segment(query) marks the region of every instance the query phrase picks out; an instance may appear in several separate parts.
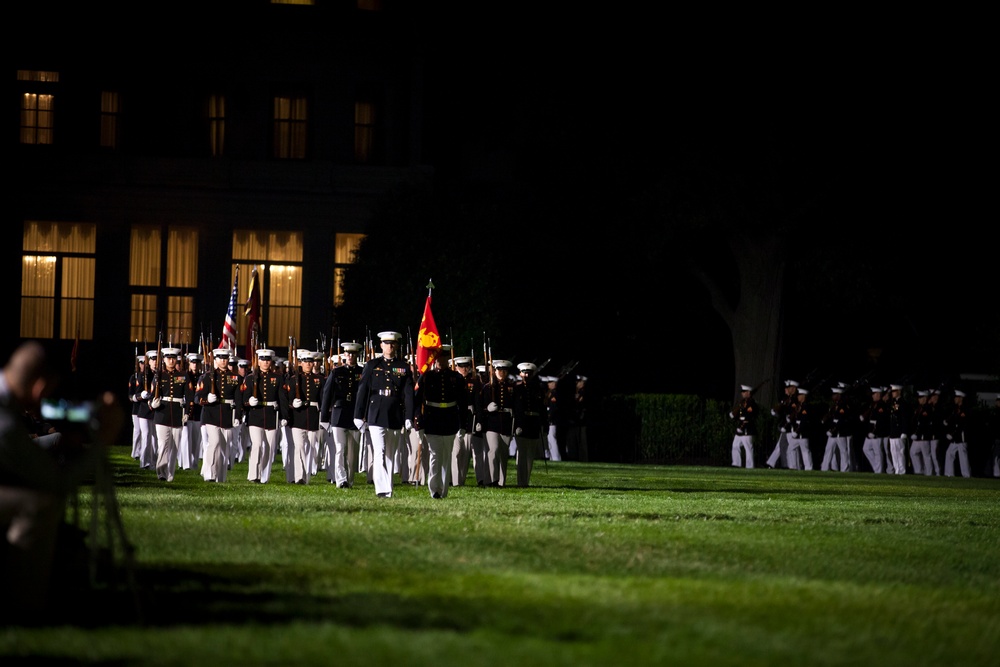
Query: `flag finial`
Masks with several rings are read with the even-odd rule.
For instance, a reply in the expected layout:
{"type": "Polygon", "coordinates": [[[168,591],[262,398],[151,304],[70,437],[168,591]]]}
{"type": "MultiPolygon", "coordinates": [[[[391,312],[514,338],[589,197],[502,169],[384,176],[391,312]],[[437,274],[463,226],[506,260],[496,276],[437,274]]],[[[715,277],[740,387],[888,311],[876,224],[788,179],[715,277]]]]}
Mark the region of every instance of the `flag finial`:
{"type": "Polygon", "coordinates": [[[428,285],[427,283],[428,295],[429,293],[429,296],[432,289],[433,291],[434,287],[432,280],[429,280],[428,285]]]}

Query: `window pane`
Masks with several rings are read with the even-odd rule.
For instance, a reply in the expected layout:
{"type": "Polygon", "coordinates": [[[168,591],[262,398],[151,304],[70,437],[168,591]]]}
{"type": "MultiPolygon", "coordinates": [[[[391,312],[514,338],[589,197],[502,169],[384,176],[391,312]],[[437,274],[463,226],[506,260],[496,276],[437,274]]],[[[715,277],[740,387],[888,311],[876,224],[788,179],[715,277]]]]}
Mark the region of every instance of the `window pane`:
{"type": "Polygon", "coordinates": [[[176,346],[185,343],[190,344],[193,337],[193,315],[194,301],[193,297],[179,296],[169,296],[167,303],[167,330],[165,334],[176,346]]]}
{"type": "Polygon", "coordinates": [[[61,303],[61,321],[59,338],[66,340],[73,340],[78,335],[81,340],[88,340],[93,339],[94,309],[94,301],[90,299],[74,299],[62,298],[61,303]]]}
{"type": "Polygon", "coordinates": [[[168,232],[167,263],[167,287],[197,288],[198,243],[198,235],[197,230],[189,228],[171,228],[168,232]]]}
{"type": "Polygon", "coordinates": [[[93,300],[95,295],[95,274],[96,258],[87,258],[64,257],[62,261],[62,276],[61,295],[65,298],[79,298],[93,300]]]}
{"type": "Polygon", "coordinates": [[[233,249],[232,256],[234,260],[247,260],[266,259],[268,256],[268,233],[263,231],[241,230],[235,230],[233,236],[233,249]]]}
{"type": "Polygon", "coordinates": [[[130,263],[130,286],[158,286],[160,278],[160,228],[149,226],[133,226],[131,234],[130,263]]]}
{"type": "Polygon", "coordinates": [[[34,296],[55,297],[55,279],[56,257],[52,256],[37,256],[27,255],[23,257],[22,270],[22,296],[34,296]]]}
{"type": "Polygon", "coordinates": [[[278,262],[301,262],[303,258],[303,249],[302,234],[298,232],[272,232],[269,236],[268,250],[267,259],[278,262]]]}
{"type": "Polygon", "coordinates": [[[96,253],[96,225],[91,223],[62,223],[26,221],[24,231],[23,247],[24,251],[48,252],[96,253]]]}
{"type": "Polygon", "coordinates": [[[337,233],[335,243],[335,255],[334,260],[336,264],[348,264],[353,263],[355,259],[354,254],[359,247],[364,234],[345,234],[337,233]]]}
{"type": "Polygon", "coordinates": [[[275,349],[277,353],[284,357],[289,343],[289,335],[299,340],[299,323],[300,309],[296,308],[271,306],[269,310],[269,321],[267,325],[268,337],[266,342],[271,349],[275,349]]]}
{"type": "Polygon", "coordinates": [[[134,294],[131,297],[130,336],[132,340],[150,344],[154,344],[157,338],[156,321],[156,295],[134,294]]]}
{"type": "Polygon", "coordinates": [[[39,298],[21,297],[21,319],[20,336],[26,338],[52,338],[54,329],[54,298],[39,298]]]}

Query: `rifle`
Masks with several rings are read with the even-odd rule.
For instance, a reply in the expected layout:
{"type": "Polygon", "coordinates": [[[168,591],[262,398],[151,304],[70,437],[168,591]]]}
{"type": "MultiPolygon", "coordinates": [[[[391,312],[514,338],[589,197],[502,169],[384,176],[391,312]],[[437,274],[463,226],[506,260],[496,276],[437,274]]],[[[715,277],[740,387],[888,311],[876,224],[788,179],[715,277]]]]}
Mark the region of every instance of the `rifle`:
{"type": "Polygon", "coordinates": [[[201,333],[199,344],[199,348],[204,350],[204,354],[206,362],[206,372],[211,373],[211,378],[210,393],[217,394],[215,377],[216,375],[214,364],[214,353],[211,345],[205,345],[204,340],[204,335],[201,333]]]}
{"type": "Polygon", "coordinates": [[[293,363],[295,352],[295,344],[294,337],[290,336],[289,337],[288,359],[287,364],[292,370],[286,367],[286,375],[294,375],[295,387],[295,394],[294,398],[299,398],[299,380],[298,365],[293,363]]]}
{"type": "Polygon", "coordinates": [[[161,359],[162,357],[162,330],[158,335],[156,359],[156,372],[154,377],[155,385],[153,395],[154,398],[159,398],[160,388],[159,376],[161,371],[162,365],[161,359]]]}
{"type": "Polygon", "coordinates": [[[486,365],[487,376],[490,382],[493,382],[492,356],[491,347],[484,331],[484,357],[486,365]]]}

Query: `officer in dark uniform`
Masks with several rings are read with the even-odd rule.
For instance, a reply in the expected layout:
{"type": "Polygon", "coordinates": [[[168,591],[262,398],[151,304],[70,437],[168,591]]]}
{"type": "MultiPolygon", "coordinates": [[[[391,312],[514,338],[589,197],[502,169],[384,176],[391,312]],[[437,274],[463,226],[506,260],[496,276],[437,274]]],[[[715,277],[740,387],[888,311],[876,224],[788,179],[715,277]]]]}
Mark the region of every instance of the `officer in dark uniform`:
{"type": "Polygon", "coordinates": [[[298,484],[308,484],[313,473],[318,450],[320,423],[320,402],[323,381],[320,375],[313,371],[316,360],[315,354],[310,350],[299,349],[295,352],[299,363],[298,371],[287,375],[280,398],[285,407],[283,413],[287,415],[289,425],[291,430],[294,472],[293,481],[298,484]]]}
{"type": "Polygon", "coordinates": [[[543,447],[547,434],[546,389],[538,376],[536,364],[525,362],[517,365],[522,381],[515,386],[514,427],[514,440],[516,444],[516,467],[517,487],[529,487],[534,457],[544,456],[543,447]]]}
{"type": "Polygon", "coordinates": [[[155,377],[159,364],[156,349],[145,352],[147,360],[144,366],[142,383],[139,392],[139,410],[138,414],[141,434],[141,446],[139,458],[139,466],[144,469],[151,469],[155,466],[158,446],[156,435],[153,410],[149,407],[149,400],[153,397],[155,377]]]}
{"type": "Polygon", "coordinates": [[[470,463],[472,461],[478,486],[485,486],[485,442],[481,433],[475,433],[476,404],[481,394],[483,384],[481,378],[473,367],[473,358],[468,356],[459,356],[454,359],[456,371],[463,377],[466,395],[465,401],[466,409],[462,416],[462,429],[464,435],[456,436],[452,459],[451,482],[452,486],[464,486],[470,463]]]}
{"type": "Polygon", "coordinates": [[[848,439],[849,427],[853,425],[842,387],[838,386],[832,388],[831,398],[827,410],[821,419],[821,424],[826,434],[826,442],[821,467],[822,472],[831,470],[845,472],[850,471],[850,457],[848,439]]]}
{"type": "Polygon", "coordinates": [[[362,371],[361,366],[356,362],[363,345],[355,342],[346,342],[341,344],[343,362],[334,366],[326,378],[322,392],[320,408],[320,418],[328,432],[327,443],[332,440],[333,446],[327,470],[327,480],[331,483],[336,483],[339,488],[352,488],[355,474],[358,469],[361,434],[354,422],[355,404],[362,371]]]}
{"type": "Polygon", "coordinates": [[[132,434],[132,458],[138,461],[141,455],[143,447],[143,432],[140,426],[140,419],[139,415],[142,403],[140,396],[143,386],[145,366],[145,355],[136,355],[135,360],[135,368],[129,379],[128,388],[128,395],[131,406],[132,434]]]}
{"type": "Polygon", "coordinates": [[[231,449],[229,440],[240,437],[237,429],[241,424],[242,400],[240,394],[242,379],[239,374],[229,367],[230,353],[227,349],[217,349],[212,353],[211,368],[200,378],[196,391],[197,400],[202,407],[201,413],[204,437],[201,473],[203,480],[210,482],[225,482],[232,463],[229,454],[231,449]]]}
{"type": "Polygon", "coordinates": [[[886,461],[884,456],[885,446],[889,431],[889,415],[888,406],[883,399],[884,388],[880,386],[870,386],[871,401],[862,413],[859,420],[865,426],[866,434],[862,450],[866,457],[874,473],[882,474],[885,470],[886,461]]]}
{"type": "Polygon", "coordinates": [[[421,417],[422,427],[428,446],[428,465],[427,486],[432,498],[439,499],[447,497],[453,458],[452,450],[457,439],[465,435],[464,421],[468,413],[468,395],[465,378],[457,371],[449,368],[446,353],[450,352],[450,346],[442,345],[441,351],[435,356],[432,367],[421,376],[417,393],[417,402],[421,417]]]}
{"type": "Polygon", "coordinates": [[[915,408],[913,419],[913,432],[909,450],[910,460],[914,473],[929,476],[933,475],[934,466],[931,460],[931,441],[934,435],[934,412],[929,403],[930,390],[917,390],[917,404],[915,408]]]}
{"type": "Polygon", "coordinates": [[[754,447],[757,430],[758,405],[752,395],[753,387],[744,383],[741,387],[741,398],[730,411],[729,416],[736,421],[736,429],[731,449],[732,467],[754,468],[754,447]]]}
{"type": "Polygon", "coordinates": [[[484,385],[479,403],[481,412],[477,416],[477,421],[482,424],[482,430],[485,434],[486,443],[487,485],[497,487],[505,486],[510,443],[513,436],[514,406],[514,382],[510,377],[510,371],[513,366],[509,360],[493,360],[492,365],[494,371],[492,381],[484,385]]]}
{"type": "Polygon", "coordinates": [[[392,496],[393,486],[393,467],[397,449],[404,430],[412,429],[415,406],[414,395],[414,380],[410,365],[399,353],[402,335],[391,330],[378,333],[382,354],[371,359],[364,366],[358,388],[358,400],[355,406],[354,422],[360,431],[368,430],[372,441],[372,471],[377,497],[388,498],[392,496]]]}
{"type": "Polygon", "coordinates": [[[814,467],[811,449],[811,437],[815,427],[816,420],[813,409],[809,402],[809,389],[802,387],[797,387],[794,393],[794,405],[788,419],[787,442],[787,449],[786,454],[789,469],[813,471],[814,467]]]}
{"type": "Polygon", "coordinates": [[[178,449],[185,420],[186,371],[178,368],[177,363],[181,350],[178,348],[168,347],[162,349],[163,365],[154,380],[154,391],[148,405],[152,408],[158,446],[156,468],[158,479],[169,482],[173,481],[177,463],[178,449]]]}
{"type": "Polygon", "coordinates": [[[789,424],[798,403],[796,396],[800,383],[792,378],[784,381],[784,395],[780,402],[771,410],[771,415],[775,417],[778,425],[778,437],[774,448],[766,463],[769,468],[775,468],[779,466],[789,467],[787,457],[789,424]]]}
{"type": "Polygon", "coordinates": [[[284,379],[272,367],[275,355],[273,350],[262,348],[256,350],[257,367],[247,374],[240,389],[242,408],[245,414],[251,443],[248,472],[248,481],[263,484],[269,481],[275,456],[280,416],[279,396],[284,379]]]}
{"type": "Polygon", "coordinates": [[[178,452],[178,464],[180,468],[187,470],[196,467],[201,457],[202,440],[201,435],[201,406],[196,396],[197,384],[202,374],[201,363],[203,359],[202,355],[197,353],[186,354],[187,365],[185,383],[185,422],[180,441],[178,452]]]}
{"type": "Polygon", "coordinates": [[[887,471],[899,475],[906,474],[906,448],[908,434],[912,433],[911,428],[913,409],[909,407],[902,397],[902,384],[890,384],[890,396],[888,400],[889,414],[889,451],[892,463],[887,463],[887,471]]]}

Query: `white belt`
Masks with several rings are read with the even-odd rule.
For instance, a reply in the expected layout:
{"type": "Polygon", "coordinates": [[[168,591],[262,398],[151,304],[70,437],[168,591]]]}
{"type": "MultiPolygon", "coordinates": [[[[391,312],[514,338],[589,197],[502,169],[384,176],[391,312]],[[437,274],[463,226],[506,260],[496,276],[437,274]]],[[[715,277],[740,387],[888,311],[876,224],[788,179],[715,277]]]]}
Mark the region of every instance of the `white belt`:
{"type": "Polygon", "coordinates": [[[457,401],[450,402],[440,403],[429,401],[425,401],[425,405],[435,408],[449,408],[457,406],[457,401]]]}
{"type": "Polygon", "coordinates": [[[228,405],[235,405],[235,403],[234,399],[224,399],[223,402],[224,403],[228,405]]]}
{"type": "Polygon", "coordinates": [[[177,403],[184,403],[184,399],[180,398],[166,397],[160,400],[165,401],[177,403]]]}
{"type": "Polygon", "coordinates": [[[253,407],[268,407],[277,408],[277,403],[276,401],[272,401],[270,402],[259,402],[257,406],[250,406],[253,407]]]}
{"type": "Polygon", "coordinates": [[[307,405],[309,406],[318,408],[319,407],[319,403],[317,402],[308,402],[307,405]]]}
{"type": "Polygon", "coordinates": [[[382,396],[392,396],[394,392],[390,389],[381,389],[383,390],[378,390],[378,394],[382,396]]]}

